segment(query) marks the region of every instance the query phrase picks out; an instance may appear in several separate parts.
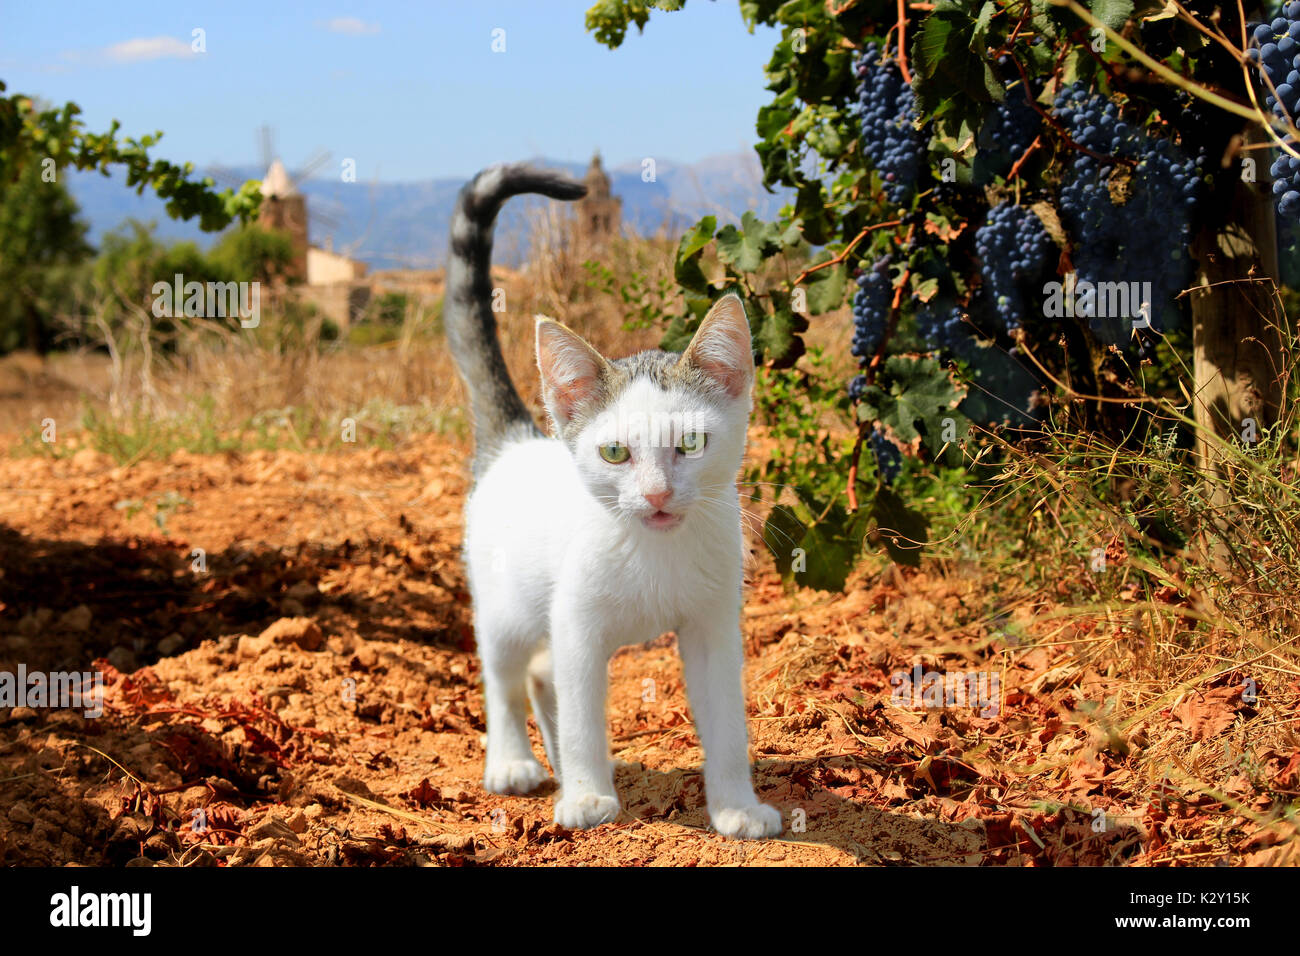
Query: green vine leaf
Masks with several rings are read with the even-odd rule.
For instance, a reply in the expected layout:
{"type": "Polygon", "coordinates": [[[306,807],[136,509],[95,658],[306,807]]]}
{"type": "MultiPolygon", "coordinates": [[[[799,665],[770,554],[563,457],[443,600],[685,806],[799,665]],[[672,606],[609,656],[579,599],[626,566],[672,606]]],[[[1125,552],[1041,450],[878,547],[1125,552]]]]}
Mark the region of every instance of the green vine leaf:
{"type": "Polygon", "coordinates": [[[738,230],[733,224],[727,224],[716,236],[719,259],[737,273],[751,273],[757,270],[765,259],[779,251],[782,245],[781,231],[775,224],[761,222],[752,211],[746,211],[742,218],[742,229],[738,230]]]}
{"type": "Polygon", "coordinates": [[[1000,102],[1005,98],[1005,90],[995,75],[976,35],[981,19],[971,17],[968,5],[947,2],[939,4],[923,23],[913,43],[911,59],[917,75],[914,84],[920,112],[933,118],[938,141],[953,154],[964,155],[973,146],[975,133],[981,124],[983,112],[989,103],[1000,102]]]}
{"type": "Polygon", "coordinates": [[[824,591],[842,591],[859,553],[856,539],[835,531],[832,522],[823,522],[808,528],[800,543],[804,554],[805,570],[793,574],[794,580],[801,585],[824,591]]]}
{"type": "Polygon", "coordinates": [[[1093,0],[1089,5],[1094,16],[1112,30],[1119,32],[1135,11],[1133,0],[1093,0]]]}
{"type": "Polygon", "coordinates": [[[856,562],[858,551],[857,539],[852,530],[855,524],[841,507],[832,508],[825,519],[805,525],[791,508],[778,505],[773,508],[764,525],[763,538],[784,581],[822,591],[841,591],[856,562]]]}
{"type": "Polygon", "coordinates": [[[833,311],[843,305],[847,271],[843,263],[815,273],[807,288],[807,300],[808,312],[812,314],[821,314],[833,311]]]}
{"type": "Polygon", "coordinates": [[[798,550],[805,534],[806,527],[795,514],[793,510],[785,506],[777,505],[772,508],[765,522],[762,534],[764,542],[771,553],[777,569],[783,579],[789,581],[792,577],[794,564],[799,555],[798,550]]]}
{"type": "Polygon", "coordinates": [[[706,293],[709,287],[709,283],[701,268],[701,261],[703,250],[713,238],[716,227],[716,217],[710,215],[704,217],[689,231],[683,236],[679,243],[674,264],[674,277],[683,289],[696,293],[706,293]]]}
{"type": "Polygon", "coordinates": [[[871,389],[859,407],[859,419],[864,422],[879,419],[891,428],[895,436],[906,443],[922,436],[931,452],[937,454],[945,444],[944,434],[964,436],[970,424],[954,407],[964,395],[936,359],[895,355],[886,359],[881,380],[889,385],[887,389],[878,384],[871,389]]]}
{"type": "Polygon", "coordinates": [[[791,309],[788,297],[774,291],[772,297],[774,307],[772,311],[765,311],[760,302],[750,299],[747,303],[755,347],[773,368],[789,368],[805,353],[806,347],[800,334],[808,329],[807,319],[791,309]]]}

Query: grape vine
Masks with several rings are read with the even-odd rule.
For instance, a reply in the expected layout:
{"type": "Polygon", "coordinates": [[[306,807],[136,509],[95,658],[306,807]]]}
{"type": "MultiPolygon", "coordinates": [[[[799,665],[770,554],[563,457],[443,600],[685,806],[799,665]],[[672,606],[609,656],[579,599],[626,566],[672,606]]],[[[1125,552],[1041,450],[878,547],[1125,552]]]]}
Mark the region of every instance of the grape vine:
{"type": "Polygon", "coordinates": [[[1006,332],[1014,332],[1022,327],[1027,308],[1021,289],[1025,282],[1039,277],[1047,264],[1053,245],[1041,221],[1032,211],[1006,201],[990,210],[987,220],[976,233],[976,247],[981,263],[981,272],[987,284],[994,309],[1006,332]]]}
{"type": "Polygon", "coordinates": [[[1052,111],[1078,145],[1089,151],[1076,154],[1060,194],[1060,210],[1074,242],[1074,264],[1078,278],[1076,313],[1086,318],[1094,334],[1105,343],[1128,346],[1134,330],[1149,327],[1157,331],[1177,321],[1176,295],[1184,288],[1192,265],[1188,249],[1205,155],[1189,160],[1177,146],[1124,119],[1117,103],[1079,85],[1064,88],[1056,97],[1052,111]]]}
{"type": "MultiPolygon", "coordinates": [[[[797,372],[778,403],[782,435],[817,444],[817,455],[785,456],[750,473],[752,480],[786,488],[798,499],[773,540],[815,542],[819,570],[799,574],[799,582],[836,587],[873,520],[911,528],[908,538],[921,540],[925,521],[885,484],[905,485],[926,468],[897,468],[899,456],[951,466],[977,459],[975,423],[1037,431],[1061,417],[1122,441],[1134,434],[1133,392],[1158,381],[1165,397],[1178,393],[1182,319],[1194,316],[1202,335],[1214,310],[1233,313],[1236,328],[1260,329],[1254,289],[1264,285],[1232,263],[1193,263],[1193,241],[1223,233],[1240,202],[1269,202],[1238,169],[1251,157],[1248,133],[1270,119],[1252,107],[1238,47],[1246,29],[1237,7],[1188,0],[1173,15],[1156,4],[966,0],[900,5],[889,0],[748,0],[740,5],[747,24],[781,29],[766,71],[771,99],[758,111],[756,152],[766,185],[790,198],[771,223],[747,213],[739,228],[705,217],[680,239],[674,271],[684,308],[669,321],[663,347],[682,348],[711,303],[725,290],[740,290],[752,319],[757,358],[771,370],[797,372]],[[846,356],[805,348],[800,335],[815,315],[824,330],[849,299],[853,338],[846,356]],[[856,427],[852,446],[838,447],[824,422],[847,411],[856,427]],[[1186,296],[1194,265],[1228,278],[1186,296]]],[[[1252,36],[1254,55],[1274,85],[1258,102],[1276,112],[1300,108],[1299,0],[1293,0],[1252,36]]],[[[587,24],[603,42],[616,47],[651,8],[624,0],[595,0],[587,24]]],[[[1300,224],[1300,165],[1285,155],[1273,161],[1282,225],[1300,224]]],[[[898,561],[915,561],[914,550],[889,553],[898,561]]]]}
{"type": "MultiPolygon", "coordinates": [[[[1259,63],[1268,82],[1265,88],[1265,105],[1278,116],[1294,124],[1300,116],[1300,0],[1293,0],[1284,6],[1282,15],[1267,23],[1256,24],[1251,34],[1255,45],[1247,54],[1259,63]]],[[[1300,222],[1300,158],[1282,150],[1272,164],[1270,172],[1274,179],[1273,189],[1279,215],[1288,222],[1300,222]]],[[[1300,143],[1289,140],[1291,148],[1300,147],[1300,143]]]]}
{"type": "Polygon", "coordinates": [[[903,79],[895,63],[882,61],[880,48],[874,44],[867,44],[854,67],[859,84],[856,111],[861,127],[862,147],[884,183],[885,192],[893,203],[902,204],[910,198],[925,160],[928,134],[914,127],[917,115],[913,90],[903,79]]]}

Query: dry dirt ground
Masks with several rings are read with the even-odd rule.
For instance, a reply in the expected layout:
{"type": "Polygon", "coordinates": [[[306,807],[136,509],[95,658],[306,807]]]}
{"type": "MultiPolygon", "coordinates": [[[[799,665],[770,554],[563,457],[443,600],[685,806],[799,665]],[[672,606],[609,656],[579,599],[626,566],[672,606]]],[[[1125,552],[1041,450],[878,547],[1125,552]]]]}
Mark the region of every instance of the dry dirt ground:
{"type": "Polygon", "coordinates": [[[1295,696],[1277,696],[1274,714],[1243,701],[1234,675],[1107,735],[1086,715],[1116,690],[1116,668],[1101,672],[1074,652],[1080,643],[1119,636],[1100,623],[1052,620],[1045,602],[1027,595],[999,605],[975,568],[866,574],[843,597],[786,591],[759,555],[743,621],[757,790],[784,813],[788,832],[773,842],[728,840],[707,830],[699,758],[672,634],[620,653],[611,664],[610,733],[625,812],[617,823],[568,833],[551,822],[551,786],[530,798],[493,796],[481,788],[484,723],[469,605],[458,555],[467,448],[430,436],[390,452],[367,448],[340,455],[259,452],[202,457],[182,453],[121,468],[88,448],[64,459],[0,458],[0,670],[98,670],[106,676],[104,714],[94,719],[67,709],[0,707],[0,862],[9,865],[849,865],[856,864],[1035,865],[1296,862],[1294,830],[1267,821],[1280,796],[1300,790],[1300,748],[1255,746],[1251,767],[1214,781],[1219,799],[1193,785],[1206,752],[1247,744],[1256,721],[1295,720],[1295,696]],[[891,702],[891,674],[922,668],[999,674],[999,698],[991,715],[968,707],[912,708],[891,702]],[[1156,777],[1137,758],[1144,747],[1164,747],[1181,774],[1156,777]]]}

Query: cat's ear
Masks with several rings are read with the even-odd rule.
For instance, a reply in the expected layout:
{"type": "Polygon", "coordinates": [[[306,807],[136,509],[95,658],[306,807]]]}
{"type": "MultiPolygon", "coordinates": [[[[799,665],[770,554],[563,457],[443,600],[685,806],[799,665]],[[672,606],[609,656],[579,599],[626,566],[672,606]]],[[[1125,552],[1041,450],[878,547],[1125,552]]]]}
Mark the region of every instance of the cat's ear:
{"type": "Polygon", "coordinates": [[[607,361],[580,336],[559,322],[539,315],[536,324],[536,351],[541,380],[543,401],[559,427],[567,424],[583,406],[600,397],[607,361]]]}
{"type": "Polygon", "coordinates": [[[680,361],[684,364],[694,366],[722,387],[729,396],[736,398],[748,393],[752,383],[754,368],[750,328],[741,299],[736,294],[728,294],[713,305],[695,334],[680,361]]]}

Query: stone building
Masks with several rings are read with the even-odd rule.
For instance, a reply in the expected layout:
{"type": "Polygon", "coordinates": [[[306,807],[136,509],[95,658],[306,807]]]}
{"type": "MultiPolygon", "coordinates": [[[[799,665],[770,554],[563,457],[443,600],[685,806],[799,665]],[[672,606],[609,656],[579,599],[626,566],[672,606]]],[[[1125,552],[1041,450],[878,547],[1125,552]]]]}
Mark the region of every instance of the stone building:
{"type": "Polygon", "coordinates": [[[258,214],[258,222],[266,228],[287,233],[292,242],[293,256],[288,268],[287,277],[291,282],[303,282],[307,280],[308,236],[306,198],[298,191],[282,162],[277,158],[271,164],[261,183],[262,202],[258,214]]]}
{"type": "Polygon", "coordinates": [[[603,245],[607,240],[619,234],[621,226],[621,198],[612,195],[610,180],[602,165],[599,151],[593,157],[584,179],[588,191],[586,196],[575,203],[575,236],[579,244],[586,247],[603,245]]]}
{"type": "Polygon", "coordinates": [[[367,264],[334,252],[331,247],[319,248],[309,244],[306,197],[301,194],[279,158],[272,160],[260,187],[263,198],[258,217],[259,225],[284,232],[290,237],[294,254],[287,272],[287,278],[293,284],[290,293],[302,301],[313,305],[341,329],[345,329],[363,314],[370,301],[372,289],[366,280],[367,264]]]}

